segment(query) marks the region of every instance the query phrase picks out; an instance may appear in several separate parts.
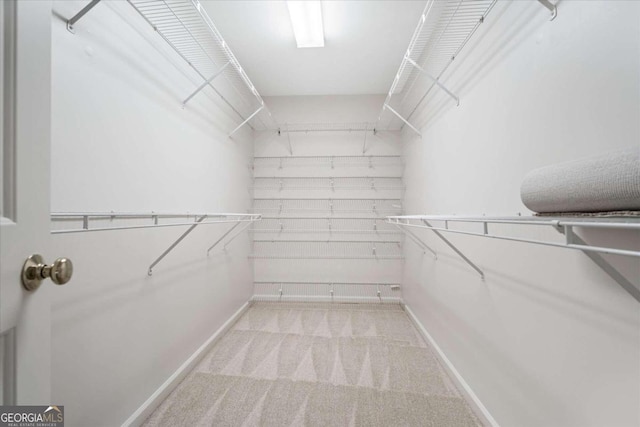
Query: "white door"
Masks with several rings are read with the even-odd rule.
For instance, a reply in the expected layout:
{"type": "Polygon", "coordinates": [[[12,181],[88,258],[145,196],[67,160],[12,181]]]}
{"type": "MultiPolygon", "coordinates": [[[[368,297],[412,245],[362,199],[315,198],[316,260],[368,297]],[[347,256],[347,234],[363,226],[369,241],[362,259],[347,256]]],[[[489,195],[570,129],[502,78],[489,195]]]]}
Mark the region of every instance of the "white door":
{"type": "Polygon", "coordinates": [[[1,158],[2,162],[0,228],[0,331],[3,337],[2,365],[3,403],[50,405],[51,356],[50,292],[55,291],[55,285],[47,278],[36,291],[27,292],[21,284],[21,270],[26,259],[32,254],[41,254],[49,264],[62,254],[53,254],[50,250],[49,202],[50,187],[50,161],[51,5],[50,1],[24,1],[6,0],[0,2],[2,9],[2,107],[1,158]],[[12,351],[10,343],[12,334],[16,340],[12,351]]]}

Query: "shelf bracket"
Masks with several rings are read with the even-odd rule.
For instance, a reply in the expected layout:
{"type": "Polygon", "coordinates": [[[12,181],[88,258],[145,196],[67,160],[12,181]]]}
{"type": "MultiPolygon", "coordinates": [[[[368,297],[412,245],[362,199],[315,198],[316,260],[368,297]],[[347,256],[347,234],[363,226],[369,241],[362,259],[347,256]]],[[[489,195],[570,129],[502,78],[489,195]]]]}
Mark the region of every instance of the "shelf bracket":
{"type": "MultiPolygon", "coordinates": [[[[616,269],[600,254],[592,251],[581,251],[608,275],[614,280],[633,297],[636,301],[640,302],[640,290],[631,282],[627,279],[616,269]]],[[[583,246],[588,246],[588,243],[586,242],[573,231],[572,226],[566,226],[556,227],[556,230],[562,234],[564,234],[567,240],[567,244],[575,244],[583,246]]]]}
{"type": "Polygon", "coordinates": [[[183,109],[189,100],[190,100],[205,87],[208,85],[225,70],[227,66],[231,64],[230,60],[228,62],[224,64],[221,68],[208,79],[207,79],[191,94],[182,102],[183,109]]]}
{"type": "Polygon", "coordinates": [[[233,236],[224,244],[223,249],[224,250],[226,251],[227,246],[236,238],[246,230],[252,223],[253,222],[249,222],[243,227],[233,236]]]}
{"type": "Polygon", "coordinates": [[[537,1],[541,4],[551,12],[551,16],[550,21],[554,20],[557,16],[557,6],[553,4],[548,0],[539,0],[537,1]]]}
{"type": "Polygon", "coordinates": [[[286,132],[287,136],[287,140],[289,148],[289,151],[290,155],[293,155],[292,145],[291,142],[289,129],[288,124],[285,123],[286,132]]]}
{"type": "Polygon", "coordinates": [[[439,87],[456,101],[456,105],[459,106],[460,102],[459,97],[454,94],[448,89],[436,78],[432,76],[428,73],[420,66],[417,63],[407,56],[405,56],[405,60],[408,62],[425,76],[429,79],[439,87]]]}
{"type": "Polygon", "coordinates": [[[385,103],[383,106],[383,109],[387,109],[393,113],[395,115],[414,131],[415,133],[421,137],[423,137],[422,136],[419,130],[417,129],[389,105],[385,103]]]}
{"type": "Polygon", "coordinates": [[[207,249],[207,255],[209,255],[210,251],[228,235],[236,228],[240,225],[240,222],[239,222],[235,224],[226,232],[212,245],[207,249]]]}
{"type": "Polygon", "coordinates": [[[365,124],[364,135],[364,141],[363,145],[362,154],[364,155],[366,151],[367,139],[368,124],[365,124]]]}
{"type": "Polygon", "coordinates": [[[427,245],[413,232],[406,228],[401,227],[401,224],[397,223],[392,223],[403,232],[405,232],[410,239],[423,250],[423,253],[426,253],[427,250],[432,253],[435,260],[437,260],[437,256],[436,252],[427,245]]]}
{"type": "Polygon", "coordinates": [[[194,224],[189,227],[176,241],[155,260],[150,266],[148,270],[148,275],[151,276],[152,274],[152,269],[169,253],[189,234],[208,216],[203,214],[201,217],[196,220],[194,224]]]}
{"type": "Polygon", "coordinates": [[[423,219],[422,222],[428,227],[441,239],[452,249],[471,267],[478,272],[482,280],[484,280],[484,272],[475,264],[460,251],[446,238],[437,230],[434,229],[428,221],[423,219]]]}
{"type": "Polygon", "coordinates": [[[66,26],[68,31],[75,34],[74,24],[78,21],[102,0],[93,0],[83,8],[75,15],[67,21],[67,25],[66,26]]]}
{"type": "Polygon", "coordinates": [[[264,104],[263,104],[253,113],[239,125],[229,134],[229,138],[230,137],[241,128],[246,124],[255,116],[262,110],[265,108],[264,104]]]}

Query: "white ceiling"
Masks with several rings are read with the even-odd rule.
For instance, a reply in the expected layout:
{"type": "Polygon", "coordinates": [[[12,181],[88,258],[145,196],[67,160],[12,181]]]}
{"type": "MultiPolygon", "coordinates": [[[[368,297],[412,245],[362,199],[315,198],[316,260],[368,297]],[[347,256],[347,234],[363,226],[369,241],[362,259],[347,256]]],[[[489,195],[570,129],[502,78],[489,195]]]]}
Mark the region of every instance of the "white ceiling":
{"type": "Polygon", "coordinates": [[[285,1],[215,1],[203,0],[202,4],[262,96],[384,94],[390,87],[425,4],[425,1],[322,1],[325,38],[325,47],[297,49],[285,1]]]}

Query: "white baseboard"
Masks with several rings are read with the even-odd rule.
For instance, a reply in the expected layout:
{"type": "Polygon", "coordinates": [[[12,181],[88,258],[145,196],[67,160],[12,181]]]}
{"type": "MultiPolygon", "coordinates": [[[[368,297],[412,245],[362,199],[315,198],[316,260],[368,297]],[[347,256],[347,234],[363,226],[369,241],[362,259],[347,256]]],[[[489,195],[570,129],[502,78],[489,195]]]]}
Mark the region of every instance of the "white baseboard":
{"type": "Polygon", "coordinates": [[[139,427],[148,417],[164,400],[185,377],[189,373],[211,348],[234,324],[248,308],[250,303],[246,302],[199,348],[150,396],[122,425],[122,427],[139,427]]]}
{"type": "Polygon", "coordinates": [[[407,304],[402,305],[405,310],[422,335],[436,352],[436,354],[442,364],[451,376],[457,387],[474,412],[481,420],[486,425],[494,427],[499,427],[499,425],[468,384],[460,374],[455,367],[415,315],[407,304]]]}

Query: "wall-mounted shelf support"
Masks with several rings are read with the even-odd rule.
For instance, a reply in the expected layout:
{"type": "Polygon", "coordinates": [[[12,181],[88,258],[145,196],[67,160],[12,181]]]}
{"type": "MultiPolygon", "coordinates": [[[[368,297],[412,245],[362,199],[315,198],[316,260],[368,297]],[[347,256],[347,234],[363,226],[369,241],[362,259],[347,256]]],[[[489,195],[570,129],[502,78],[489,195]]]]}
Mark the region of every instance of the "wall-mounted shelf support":
{"type": "Polygon", "coordinates": [[[150,265],[148,271],[148,275],[151,276],[153,267],[154,267],[169,253],[189,234],[207,217],[207,215],[203,215],[192,225],[166,250],[150,265]]]}
{"type": "MultiPolygon", "coordinates": [[[[233,226],[226,232],[212,245],[207,249],[207,255],[227,236],[241,224],[240,221],[233,226]]],[[[250,221],[243,227],[224,244],[223,248],[226,252],[226,247],[247,228],[254,222],[250,221]]]]}
{"type": "Polygon", "coordinates": [[[429,79],[440,88],[456,101],[456,105],[459,106],[460,102],[459,97],[454,94],[441,83],[438,78],[433,77],[414,61],[409,57],[405,56],[406,61],[414,67],[423,75],[429,79]]]}
{"type": "Polygon", "coordinates": [[[248,226],[255,221],[259,220],[263,217],[259,214],[201,214],[196,220],[177,240],[154,261],[150,266],[148,270],[148,275],[152,276],[152,271],[155,266],[169,253],[189,234],[199,225],[204,223],[204,224],[228,222],[235,222],[234,226],[223,235],[214,245],[210,247],[207,253],[216,245],[221,241],[234,229],[241,223],[246,222],[248,226]],[[210,222],[203,222],[206,217],[213,217],[214,220],[210,222]],[[218,220],[214,219],[217,217],[218,220]]]}
{"type": "MultiPolygon", "coordinates": [[[[613,279],[624,289],[638,301],[640,302],[640,289],[637,288],[616,269],[598,253],[589,251],[581,251],[608,275],[613,279]]],[[[557,227],[558,231],[566,236],[566,240],[567,244],[576,244],[586,246],[589,244],[585,241],[574,232],[572,226],[565,226],[563,227],[557,227]]]]}
{"type": "Polygon", "coordinates": [[[293,155],[293,151],[291,141],[289,129],[288,124],[285,124],[285,127],[287,131],[287,140],[289,149],[289,153],[292,155],[293,155]]]}
{"type": "MultiPolygon", "coordinates": [[[[455,252],[470,266],[477,272],[484,281],[484,272],[475,264],[468,258],[454,245],[447,239],[437,230],[431,228],[433,232],[449,246],[455,252]]],[[[422,220],[424,224],[428,227],[432,227],[430,223],[426,220],[422,220]]]]}
{"type": "Polygon", "coordinates": [[[71,32],[71,33],[75,33],[74,25],[87,13],[97,5],[101,0],[93,0],[83,8],[75,15],[67,21],[67,30],[71,32]]]}
{"type": "Polygon", "coordinates": [[[226,232],[214,243],[207,249],[207,255],[209,255],[210,251],[228,235],[241,224],[239,222],[235,224],[226,232]]]}
{"type": "Polygon", "coordinates": [[[552,3],[548,0],[539,0],[537,1],[541,4],[551,12],[551,16],[550,21],[554,20],[557,16],[557,6],[552,3]]]}
{"type": "Polygon", "coordinates": [[[266,107],[263,104],[253,113],[247,118],[230,133],[229,136],[230,137],[241,128],[246,124],[255,116],[266,107]]]}
{"type": "Polygon", "coordinates": [[[227,246],[243,232],[253,223],[251,222],[249,222],[243,227],[233,236],[223,245],[223,250],[227,251],[226,250],[227,246]]]}
{"type": "Polygon", "coordinates": [[[215,73],[209,78],[204,81],[197,89],[184,100],[182,104],[183,108],[185,107],[187,102],[190,100],[198,93],[204,88],[209,85],[210,85],[213,80],[224,72],[224,71],[231,63],[231,61],[228,61],[215,73]]]}
{"type": "Polygon", "coordinates": [[[363,149],[362,150],[363,155],[364,155],[366,151],[367,137],[367,124],[365,124],[364,135],[363,149]]]}
{"type": "Polygon", "coordinates": [[[409,122],[403,117],[395,110],[392,107],[385,103],[383,107],[383,109],[387,109],[391,112],[396,116],[408,126],[418,135],[422,138],[421,132],[417,129],[409,122]]]}
{"type": "Polygon", "coordinates": [[[437,253],[432,249],[425,243],[414,233],[398,224],[394,224],[397,228],[406,234],[415,243],[421,248],[423,249],[423,253],[426,253],[427,250],[432,253],[433,257],[437,260],[437,253]]]}

